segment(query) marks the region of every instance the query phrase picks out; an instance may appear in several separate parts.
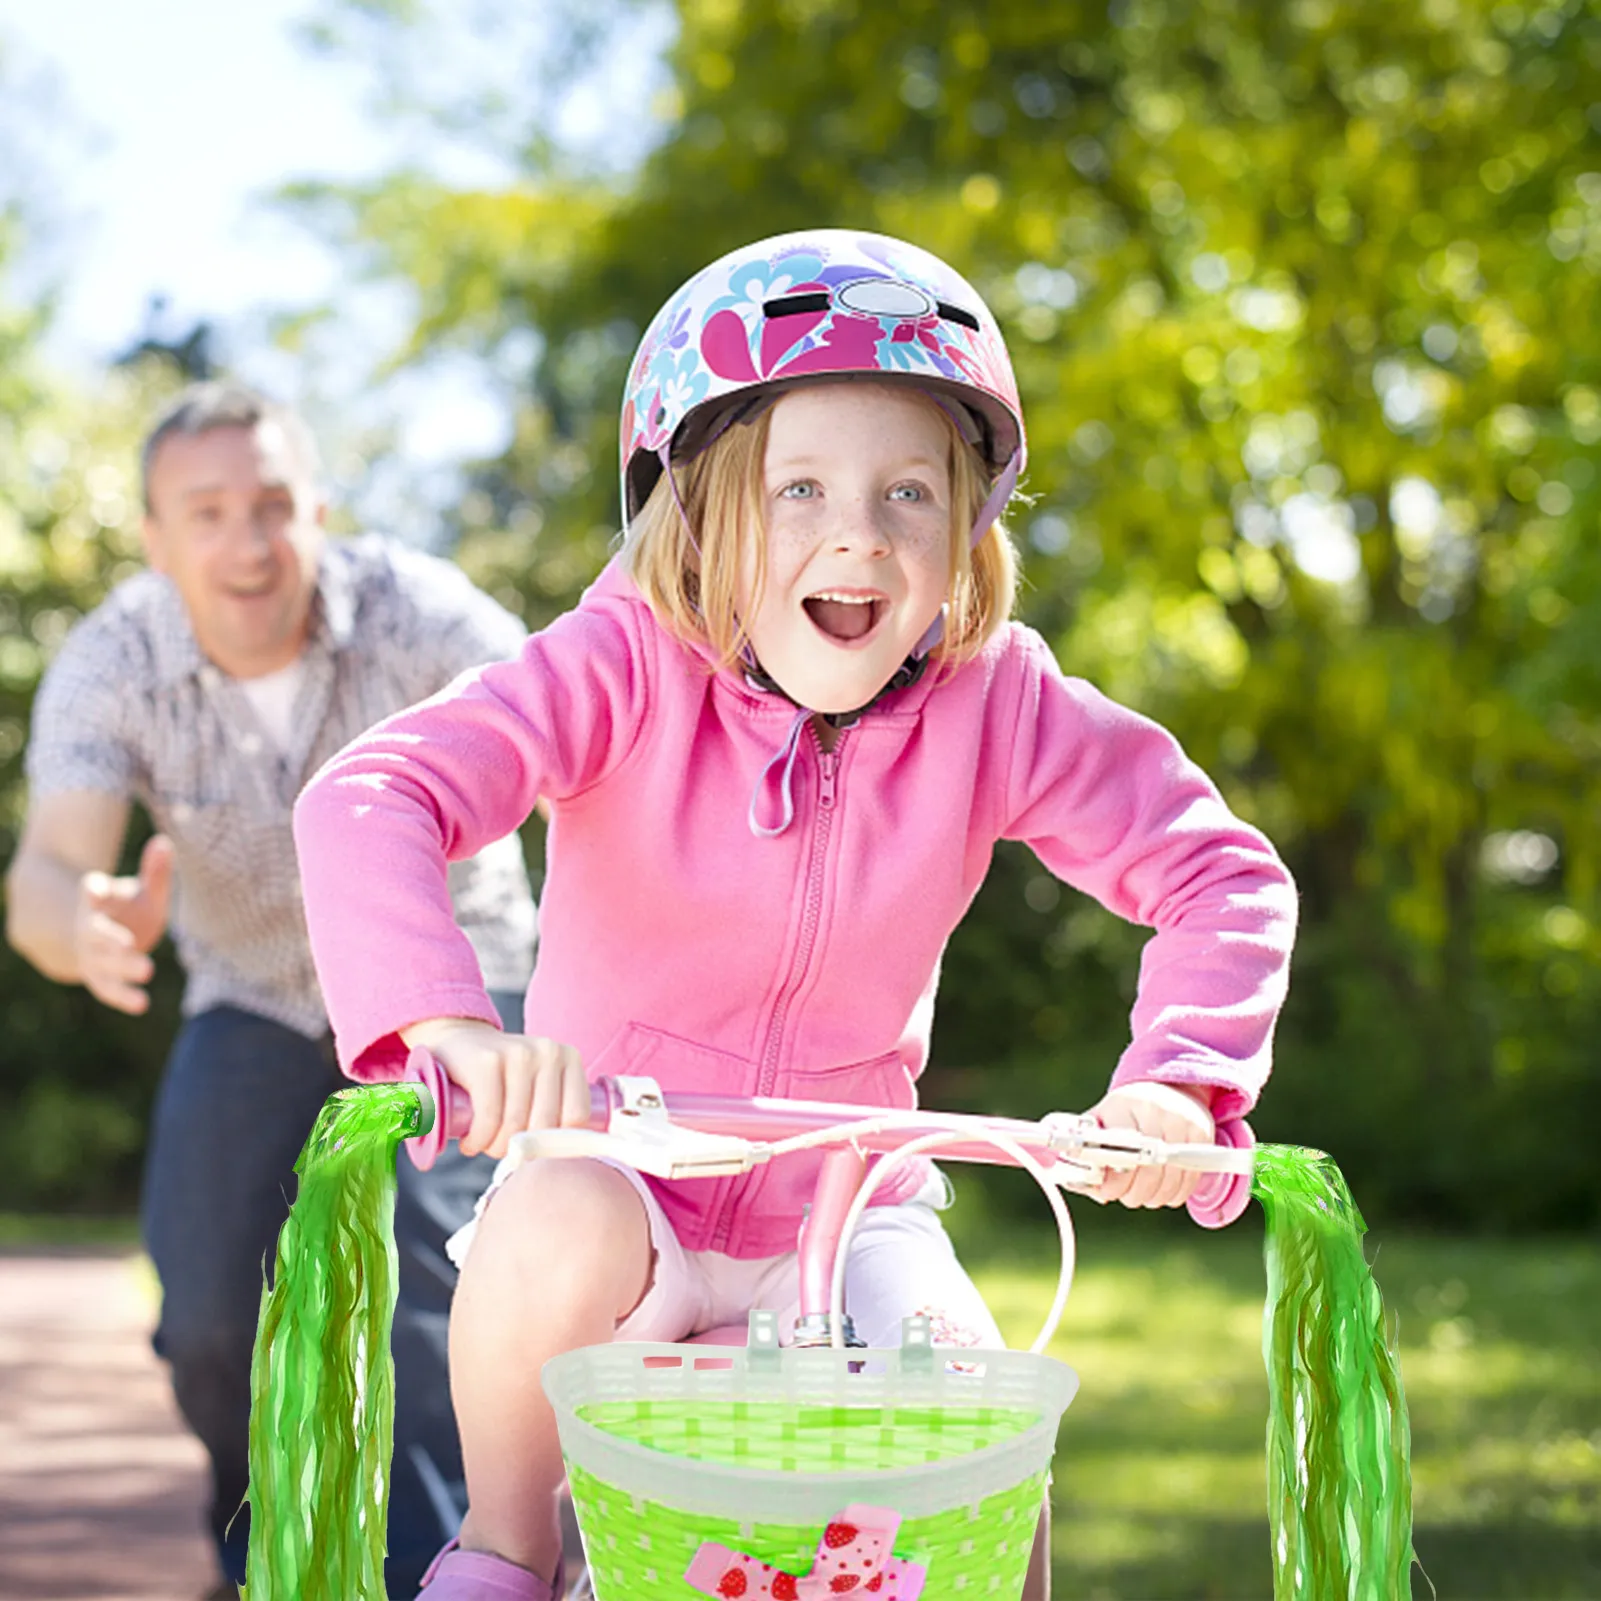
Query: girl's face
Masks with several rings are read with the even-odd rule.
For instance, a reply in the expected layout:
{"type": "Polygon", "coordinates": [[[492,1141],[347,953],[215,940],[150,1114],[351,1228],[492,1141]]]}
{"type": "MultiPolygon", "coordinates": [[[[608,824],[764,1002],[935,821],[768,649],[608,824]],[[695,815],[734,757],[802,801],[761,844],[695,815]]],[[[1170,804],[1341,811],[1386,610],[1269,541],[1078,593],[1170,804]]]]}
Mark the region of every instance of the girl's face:
{"type": "Polygon", "coordinates": [[[760,531],[747,530],[739,593],[740,614],[761,665],[797,704],[820,713],[847,713],[871,702],[933,623],[948,594],[951,550],[950,431],[931,401],[891,385],[847,382],[802,387],[781,398],[771,410],[763,476],[766,552],[765,582],[756,595],[755,541],[760,531]]]}

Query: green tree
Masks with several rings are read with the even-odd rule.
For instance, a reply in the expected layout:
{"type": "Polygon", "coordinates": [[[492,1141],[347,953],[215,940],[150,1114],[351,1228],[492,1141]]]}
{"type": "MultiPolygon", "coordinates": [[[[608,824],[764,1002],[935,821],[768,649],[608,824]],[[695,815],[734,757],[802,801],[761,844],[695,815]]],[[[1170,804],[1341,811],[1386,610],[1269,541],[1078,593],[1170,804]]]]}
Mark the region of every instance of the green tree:
{"type": "MultiPolygon", "coordinates": [[[[419,307],[410,354],[448,345],[492,353],[519,339],[534,351],[515,445],[481,472],[461,518],[465,559],[548,616],[596,569],[616,523],[613,424],[624,365],[645,320],[676,283],[719,250],[790,226],[860,224],[917,238],[973,276],[1003,321],[1016,357],[1031,426],[1025,614],[1052,638],[1065,665],[1168,723],[1293,862],[1305,894],[1305,934],[1263,1130],[1332,1146],[1376,1203],[1443,1216],[1541,1224],[1594,1218],[1595,1037],[1601,1017],[1596,844],[1601,732],[1597,443],[1601,441],[1601,5],[1554,3],[1184,0],[871,6],[859,0],[682,0],[647,157],[623,173],[524,140],[507,186],[466,191],[410,174],[320,198],[324,217],[372,273],[407,283],[419,307]]],[[[1089,1099],[1115,1051],[1139,940],[1008,853],[956,945],[944,990],[937,1093],[1031,1105],[1089,1099]]],[[[622,5],[609,14],[622,41],[642,12],[622,5]]]]}

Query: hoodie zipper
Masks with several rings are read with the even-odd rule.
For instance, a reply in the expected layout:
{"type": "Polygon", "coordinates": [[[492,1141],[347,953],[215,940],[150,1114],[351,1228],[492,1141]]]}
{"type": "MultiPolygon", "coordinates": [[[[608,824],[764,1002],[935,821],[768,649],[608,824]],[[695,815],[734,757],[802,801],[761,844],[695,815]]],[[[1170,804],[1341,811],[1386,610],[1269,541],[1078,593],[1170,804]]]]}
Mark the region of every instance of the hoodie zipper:
{"type": "MultiPolygon", "coordinates": [[[[805,882],[801,932],[790,970],[773,1008],[760,1056],[756,1095],[771,1096],[776,1079],[782,1040],[790,1006],[808,973],[818,934],[828,848],[836,804],[840,754],[847,732],[842,730],[833,750],[824,750],[814,728],[810,731],[819,755],[819,795],[813,823],[805,882]]],[[[721,1251],[726,1247],[736,1214],[749,1180],[744,1180],[729,1198],[710,1249],[721,1251]]]]}

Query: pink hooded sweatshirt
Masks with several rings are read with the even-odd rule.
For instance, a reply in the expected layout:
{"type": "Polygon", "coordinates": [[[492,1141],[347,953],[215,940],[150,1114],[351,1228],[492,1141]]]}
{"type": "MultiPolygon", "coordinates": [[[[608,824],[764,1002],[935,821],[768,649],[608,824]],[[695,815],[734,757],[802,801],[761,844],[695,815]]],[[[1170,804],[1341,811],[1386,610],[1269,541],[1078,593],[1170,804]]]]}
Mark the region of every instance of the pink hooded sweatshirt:
{"type": "MultiPolygon", "coordinates": [[[[435,698],[385,720],[331,761],[302,793],[294,818],[311,942],[344,1070],[361,1080],[396,1078],[407,1054],[396,1030],[433,1016],[496,1020],[470,946],[453,921],[445,868],[519,826],[542,796],[551,808],[538,963],[527,993],[525,1029],[577,1047],[590,1074],[648,1073],[666,1088],[911,1107],[927,1055],[942,949],[982,882],[997,839],[1024,840],[1053,874],[1154,933],[1144,950],[1130,1043],[1112,1078],[1207,1086],[1220,1124],[1250,1109],[1269,1070],[1273,1025],[1285,994],[1296,912],[1292,880],[1263,836],[1231,815],[1215,788],[1163,729],[1062,674],[1042,638],[1022,625],[1006,625],[974,660],[944,678],[934,669],[867,712],[826,755],[808,729],[786,780],[777,763],[796,709],[663,630],[623,569],[613,562],[574,610],[528,640],[519,658],[469,672],[435,698]],[[751,798],[770,827],[792,799],[793,821],[770,838],[751,828],[751,798]]],[[[802,1152],[740,1176],[656,1186],[684,1246],[752,1258],[790,1250],[821,1158],[802,1152]]],[[[901,1199],[920,1179],[910,1172],[882,1198],[901,1199]]]]}

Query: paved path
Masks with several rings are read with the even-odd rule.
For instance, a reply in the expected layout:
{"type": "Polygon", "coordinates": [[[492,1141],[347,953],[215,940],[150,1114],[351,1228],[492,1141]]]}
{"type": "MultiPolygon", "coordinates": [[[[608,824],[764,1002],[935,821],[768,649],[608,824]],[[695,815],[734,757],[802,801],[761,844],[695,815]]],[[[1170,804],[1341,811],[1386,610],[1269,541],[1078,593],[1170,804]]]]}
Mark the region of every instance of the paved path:
{"type": "Polygon", "coordinates": [[[163,1367],[148,1347],[155,1310],[154,1282],[141,1257],[126,1254],[0,1255],[0,1601],[193,1601],[213,1583],[211,1559],[201,1532],[204,1468],[200,1446],[181,1428],[163,1367]]]}

